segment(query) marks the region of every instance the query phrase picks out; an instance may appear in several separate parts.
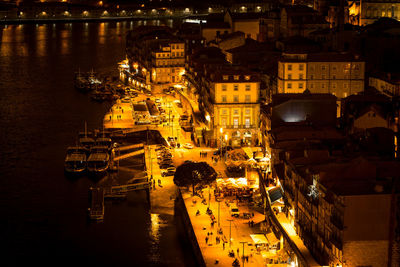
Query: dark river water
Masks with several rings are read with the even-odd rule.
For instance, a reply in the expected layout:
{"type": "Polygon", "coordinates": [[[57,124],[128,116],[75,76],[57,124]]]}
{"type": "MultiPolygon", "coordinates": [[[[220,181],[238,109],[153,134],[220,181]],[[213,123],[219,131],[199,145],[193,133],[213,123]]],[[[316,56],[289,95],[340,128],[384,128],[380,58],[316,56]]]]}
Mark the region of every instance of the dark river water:
{"type": "MultiPolygon", "coordinates": [[[[0,215],[0,266],[7,266],[83,266],[190,266],[194,264],[187,242],[179,233],[173,216],[152,214],[146,201],[145,193],[136,193],[125,202],[113,203],[107,202],[105,220],[101,223],[91,223],[87,222],[88,188],[95,182],[85,177],[78,179],[67,179],[64,175],[63,165],[67,146],[74,144],[78,132],[83,131],[85,120],[89,129],[101,127],[102,119],[110,104],[92,102],[88,96],[80,93],[73,86],[73,75],[76,70],[88,71],[92,68],[99,73],[117,74],[117,63],[125,58],[125,33],[130,29],[145,22],[110,22],[106,23],[86,23],[0,26],[0,215]],[[159,223],[155,226],[151,222],[155,215],[159,223]]],[[[156,20],[146,24],[159,24],[156,20]]]]}

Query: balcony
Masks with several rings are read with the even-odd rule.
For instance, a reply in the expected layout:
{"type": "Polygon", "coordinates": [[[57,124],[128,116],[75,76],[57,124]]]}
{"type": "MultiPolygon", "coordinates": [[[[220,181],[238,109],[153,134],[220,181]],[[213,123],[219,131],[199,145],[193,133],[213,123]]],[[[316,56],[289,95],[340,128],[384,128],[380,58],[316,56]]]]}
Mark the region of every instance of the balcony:
{"type": "Polygon", "coordinates": [[[252,129],[256,128],[256,125],[254,124],[247,125],[240,124],[236,125],[233,125],[219,126],[222,127],[225,129],[252,129]]]}

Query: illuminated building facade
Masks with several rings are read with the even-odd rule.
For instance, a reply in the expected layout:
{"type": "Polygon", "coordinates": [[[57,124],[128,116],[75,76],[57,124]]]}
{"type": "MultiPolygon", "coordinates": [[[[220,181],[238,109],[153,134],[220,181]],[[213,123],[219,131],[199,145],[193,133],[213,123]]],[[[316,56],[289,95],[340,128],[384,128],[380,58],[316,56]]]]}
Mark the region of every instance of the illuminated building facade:
{"type": "Polygon", "coordinates": [[[131,68],[132,78],[138,79],[152,86],[152,90],[156,90],[175,85],[181,81],[185,66],[185,42],[173,34],[171,28],[164,26],[143,26],[137,28],[129,33],[127,37],[127,54],[131,68]]]}
{"type": "Polygon", "coordinates": [[[213,130],[215,144],[222,141],[233,146],[250,145],[254,145],[258,136],[259,116],[259,95],[260,79],[257,74],[242,69],[238,70],[233,68],[220,68],[207,73],[205,86],[207,86],[208,95],[202,98],[203,103],[205,104],[209,120],[213,130]]]}
{"type": "MultiPolygon", "coordinates": [[[[306,89],[311,93],[329,93],[334,95],[341,99],[353,94],[356,94],[364,90],[365,62],[355,55],[331,52],[331,53],[290,54],[285,52],[282,57],[278,62],[278,93],[303,93],[306,89]]],[[[337,114],[340,115],[340,107],[337,114]]]]}
{"type": "Polygon", "coordinates": [[[374,22],[380,18],[391,18],[399,20],[400,18],[400,1],[398,0],[381,1],[373,0],[367,0],[365,1],[349,1],[349,14],[351,23],[357,25],[363,26],[364,25],[370,24],[374,22]]]}

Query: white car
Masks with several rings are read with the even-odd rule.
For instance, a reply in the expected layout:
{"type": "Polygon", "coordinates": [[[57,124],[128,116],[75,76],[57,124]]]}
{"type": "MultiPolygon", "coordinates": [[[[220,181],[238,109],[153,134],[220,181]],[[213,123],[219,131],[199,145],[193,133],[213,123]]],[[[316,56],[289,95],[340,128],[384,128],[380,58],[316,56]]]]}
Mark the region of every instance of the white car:
{"type": "Polygon", "coordinates": [[[183,146],[184,148],[191,149],[194,147],[191,143],[185,143],[183,146]]]}

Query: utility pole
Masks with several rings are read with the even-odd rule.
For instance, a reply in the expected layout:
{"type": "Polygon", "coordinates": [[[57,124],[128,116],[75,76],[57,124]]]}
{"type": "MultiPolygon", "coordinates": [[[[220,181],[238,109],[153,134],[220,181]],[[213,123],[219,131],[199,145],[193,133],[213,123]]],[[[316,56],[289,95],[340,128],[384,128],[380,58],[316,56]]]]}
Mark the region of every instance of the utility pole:
{"type": "Polygon", "coordinates": [[[232,223],[233,219],[228,219],[229,223],[230,223],[229,228],[230,226],[229,230],[230,228],[229,233],[229,247],[231,247],[231,242],[232,244],[231,239],[231,221],[232,223]]]}

